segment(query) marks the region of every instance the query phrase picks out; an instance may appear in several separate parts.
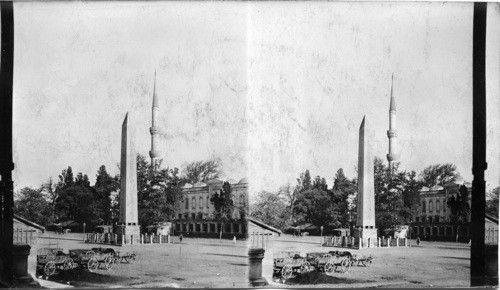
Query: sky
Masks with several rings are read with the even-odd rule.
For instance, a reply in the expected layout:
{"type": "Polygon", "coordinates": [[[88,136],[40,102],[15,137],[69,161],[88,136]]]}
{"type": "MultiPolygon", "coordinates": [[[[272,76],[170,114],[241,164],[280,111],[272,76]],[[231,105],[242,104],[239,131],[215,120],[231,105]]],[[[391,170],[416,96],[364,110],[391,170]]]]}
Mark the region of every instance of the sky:
{"type": "MultiPolygon", "coordinates": [[[[104,164],[110,173],[117,174],[120,151],[121,126],[127,111],[136,129],[136,147],[138,152],[147,156],[150,148],[151,107],[155,72],[160,114],[160,152],[166,166],[182,168],[189,162],[216,157],[222,159],[224,175],[235,180],[248,177],[251,192],[274,190],[287,183],[293,184],[301,172],[308,168],[313,176],[324,176],[331,187],[336,170],[343,168],[348,178],[356,178],[358,129],[365,115],[373,154],[384,159],[389,150],[387,137],[391,80],[394,74],[393,93],[396,101],[398,140],[401,168],[419,173],[428,165],[453,162],[466,181],[472,181],[472,26],[473,5],[469,3],[319,2],[131,2],[16,2],[14,6],[15,29],[14,92],[14,177],[16,190],[25,186],[38,187],[50,177],[55,179],[69,165],[76,172],[87,174],[93,184],[98,167],[104,164]]],[[[488,7],[487,55],[488,151],[487,189],[500,184],[500,95],[500,5],[492,3],[488,7]]]]}

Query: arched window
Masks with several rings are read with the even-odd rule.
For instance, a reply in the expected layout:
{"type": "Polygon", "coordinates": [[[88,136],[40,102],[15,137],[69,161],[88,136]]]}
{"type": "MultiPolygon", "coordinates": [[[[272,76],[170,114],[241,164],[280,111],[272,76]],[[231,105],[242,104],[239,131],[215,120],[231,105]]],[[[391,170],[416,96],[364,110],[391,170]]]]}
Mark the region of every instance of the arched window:
{"type": "Polygon", "coordinates": [[[192,197],[192,209],[196,209],[196,198],[194,197],[192,197]]]}
{"type": "Polygon", "coordinates": [[[202,209],[203,207],[203,197],[200,196],[199,199],[199,208],[202,209]]]}
{"type": "Polygon", "coordinates": [[[185,209],[189,209],[189,200],[187,197],[185,200],[185,209]]]}
{"type": "Polygon", "coordinates": [[[436,212],[440,212],[440,208],[441,204],[439,200],[437,200],[436,203],[436,212]]]}
{"type": "Polygon", "coordinates": [[[425,213],[426,211],[426,201],[424,201],[426,200],[422,201],[422,212],[425,213]]]}
{"type": "Polygon", "coordinates": [[[433,210],[433,201],[429,201],[429,212],[432,212],[433,210]]]}
{"type": "Polygon", "coordinates": [[[241,193],[239,200],[240,205],[246,204],[245,203],[245,196],[242,194],[241,193]]]}
{"type": "Polygon", "coordinates": [[[208,195],[206,198],[206,208],[209,208],[210,202],[210,198],[208,195]]]}

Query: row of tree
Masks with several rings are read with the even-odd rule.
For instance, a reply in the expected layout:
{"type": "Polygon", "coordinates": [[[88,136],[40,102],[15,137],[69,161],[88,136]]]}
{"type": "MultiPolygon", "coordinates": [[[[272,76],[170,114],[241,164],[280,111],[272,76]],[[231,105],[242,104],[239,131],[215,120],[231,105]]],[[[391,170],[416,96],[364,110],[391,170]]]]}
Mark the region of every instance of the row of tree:
{"type": "MultiPolygon", "coordinates": [[[[111,176],[104,165],[97,171],[95,184],[91,185],[87,175],[80,173],[74,176],[71,166],[61,171],[56,184],[51,178],[37,189],[26,187],[16,193],[15,206],[15,213],[30,220],[45,226],[58,222],[72,220],[83,226],[84,222],[89,228],[99,224],[112,224],[118,222],[120,187],[120,175],[111,176]]],[[[183,199],[182,186],[187,182],[192,183],[217,178],[220,174],[221,163],[217,158],[206,161],[197,161],[186,165],[181,177],[178,168],[164,168],[161,159],[153,169],[145,156],[138,154],[137,159],[137,179],[139,224],[148,225],[171,219],[178,210],[183,199]]],[[[210,201],[214,204],[215,211],[212,218],[223,220],[231,220],[234,207],[232,189],[229,183],[225,182],[221,191],[210,197],[210,201]]],[[[247,206],[240,206],[239,210],[241,218],[246,218],[247,206]]]]}
{"type": "MultiPolygon", "coordinates": [[[[355,226],[356,222],[357,200],[357,180],[347,178],[341,167],[335,174],[332,187],[328,187],[325,177],[316,176],[313,180],[308,169],[299,176],[294,186],[288,185],[282,187],[276,192],[263,191],[258,193],[254,203],[251,207],[251,216],[282,230],[305,223],[310,223],[318,227],[323,226],[327,232],[334,228],[355,226]]],[[[375,158],[374,165],[376,227],[382,231],[395,225],[410,223],[417,214],[421,203],[419,193],[423,186],[445,185],[459,175],[454,164],[439,164],[428,166],[417,176],[415,171],[401,171],[396,163],[391,169],[379,158],[375,158]]],[[[470,209],[468,205],[468,189],[462,185],[457,196],[449,199],[448,204],[451,210],[451,221],[459,223],[466,222],[470,209]]],[[[498,217],[498,187],[489,194],[487,212],[498,217]]]]}

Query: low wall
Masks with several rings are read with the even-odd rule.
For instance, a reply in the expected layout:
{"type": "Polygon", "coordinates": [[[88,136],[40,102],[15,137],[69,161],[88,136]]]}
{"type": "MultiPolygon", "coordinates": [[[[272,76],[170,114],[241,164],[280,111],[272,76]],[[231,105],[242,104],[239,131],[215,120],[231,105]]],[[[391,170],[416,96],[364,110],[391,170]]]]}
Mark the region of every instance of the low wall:
{"type": "Polygon", "coordinates": [[[409,246],[408,242],[406,238],[389,238],[365,239],[356,237],[346,236],[339,237],[323,237],[322,246],[329,247],[337,247],[354,248],[358,249],[363,248],[388,247],[386,248],[392,247],[409,246]]]}
{"type": "Polygon", "coordinates": [[[137,237],[131,236],[112,234],[114,233],[89,233],[85,235],[84,242],[87,243],[103,244],[114,245],[139,244],[162,244],[173,243],[172,239],[170,235],[141,235],[137,237]]]}

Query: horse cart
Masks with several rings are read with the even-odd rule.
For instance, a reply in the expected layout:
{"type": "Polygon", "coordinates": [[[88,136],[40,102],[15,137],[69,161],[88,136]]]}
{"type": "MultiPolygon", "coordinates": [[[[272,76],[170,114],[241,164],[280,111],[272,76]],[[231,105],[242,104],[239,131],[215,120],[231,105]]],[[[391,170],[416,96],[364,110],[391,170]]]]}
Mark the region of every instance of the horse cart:
{"type": "Polygon", "coordinates": [[[277,254],[273,260],[273,277],[280,277],[284,280],[291,278],[294,275],[303,273],[310,272],[311,269],[310,264],[305,257],[302,257],[299,253],[295,252],[282,252],[277,254]]]}
{"type": "Polygon", "coordinates": [[[93,272],[98,269],[102,264],[106,270],[111,269],[113,265],[115,260],[113,255],[109,253],[105,253],[98,251],[95,252],[91,250],[85,249],[75,249],[70,251],[70,256],[76,264],[82,268],[93,272]]]}
{"type": "Polygon", "coordinates": [[[37,257],[37,270],[43,273],[46,278],[54,274],[57,269],[62,270],[68,270],[73,268],[73,261],[69,254],[64,253],[60,248],[42,248],[38,250],[37,257]]]}
{"type": "Polygon", "coordinates": [[[134,253],[128,253],[121,255],[119,251],[116,251],[112,248],[104,248],[100,247],[102,248],[92,248],[92,252],[93,251],[97,253],[108,254],[112,256],[113,258],[113,263],[118,263],[116,262],[125,263],[131,263],[136,258],[136,254],[134,253]]]}
{"type": "Polygon", "coordinates": [[[345,273],[348,272],[351,265],[351,261],[349,256],[345,256],[330,252],[328,253],[307,253],[307,260],[313,268],[319,271],[325,272],[327,275],[331,275],[335,272],[345,273]]]}
{"type": "Polygon", "coordinates": [[[367,265],[372,263],[373,258],[370,254],[370,256],[363,256],[353,255],[353,256],[351,259],[351,265],[354,265],[354,263],[357,263],[357,266],[362,266],[367,267],[367,265]]]}

